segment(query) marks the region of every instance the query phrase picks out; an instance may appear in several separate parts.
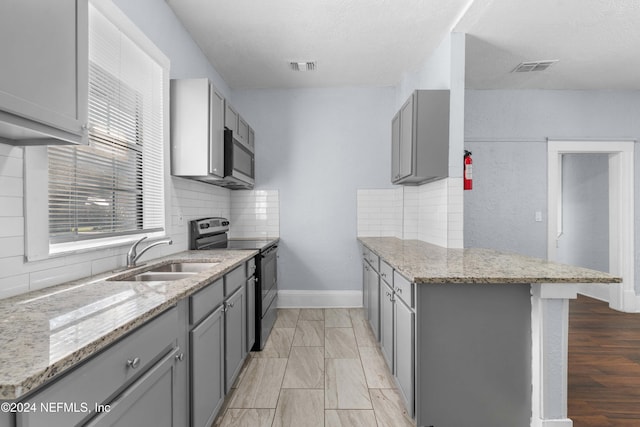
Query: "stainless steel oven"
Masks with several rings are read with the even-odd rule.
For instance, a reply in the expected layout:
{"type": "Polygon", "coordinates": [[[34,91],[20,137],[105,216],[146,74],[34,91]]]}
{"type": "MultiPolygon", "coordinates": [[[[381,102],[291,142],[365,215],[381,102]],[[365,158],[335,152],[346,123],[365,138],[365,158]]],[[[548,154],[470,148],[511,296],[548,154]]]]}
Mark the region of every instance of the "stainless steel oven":
{"type": "Polygon", "coordinates": [[[229,222],[226,218],[213,217],[190,221],[189,228],[189,250],[222,249],[241,249],[258,250],[259,254],[256,257],[255,290],[255,316],[256,322],[255,327],[256,339],[252,350],[257,351],[262,350],[277,318],[277,253],[279,239],[228,239],[229,222]]]}

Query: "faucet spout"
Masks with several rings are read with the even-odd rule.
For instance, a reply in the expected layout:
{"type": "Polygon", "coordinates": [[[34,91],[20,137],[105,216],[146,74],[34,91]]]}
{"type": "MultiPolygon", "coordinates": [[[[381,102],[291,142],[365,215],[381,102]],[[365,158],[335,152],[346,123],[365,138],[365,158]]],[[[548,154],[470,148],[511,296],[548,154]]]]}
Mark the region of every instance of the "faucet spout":
{"type": "Polygon", "coordinates": [[[147,251],[153,247],[164,244],[172,245],[173,242],[171,238],[167,238],[153,242],[147,246],[138,253],[137,250],[138,245],[148,237],[144,236],[133,244],[130,248],[127,254],[127,268],[131,268],[136,266],[137,260],[147,251]]]}

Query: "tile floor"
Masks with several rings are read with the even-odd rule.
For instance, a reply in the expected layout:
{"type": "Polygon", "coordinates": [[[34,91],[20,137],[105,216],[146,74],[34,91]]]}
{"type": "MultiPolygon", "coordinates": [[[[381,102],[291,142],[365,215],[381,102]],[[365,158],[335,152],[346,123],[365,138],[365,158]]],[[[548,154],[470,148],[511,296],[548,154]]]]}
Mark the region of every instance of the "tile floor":
{"type": "Polygon", "coordinates": [[[361,309],[281,309],[264,351],[251,353],[230,395],[212,427],[278,427],[283,426],[308,427],[411,427],[415,425],[407,414],[395,388],[393,380],[361,309]]]}

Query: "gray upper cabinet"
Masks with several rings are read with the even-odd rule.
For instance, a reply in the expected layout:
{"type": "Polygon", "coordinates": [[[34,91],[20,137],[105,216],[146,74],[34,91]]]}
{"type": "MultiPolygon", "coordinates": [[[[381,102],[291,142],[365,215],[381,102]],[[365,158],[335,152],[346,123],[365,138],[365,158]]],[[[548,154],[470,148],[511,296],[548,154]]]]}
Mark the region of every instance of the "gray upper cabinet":
{"type": "Polygon", "coordinates": [[[405,103],[392,121],[392,184],[417,185],[448,176],[449,138],[449,90],[420,90],[414,92],[405,103]]]}
{"type": "Polygon", "coordinates": [[[3,0],[0,4],[0,57],[2,61],[0,68],[0,137],[8,139],[1,141],[18,145],[53,144],[87,144],[88,94],[88,0],[63,0],[52,2],[44,2],[40,0],[3,0]]]}
{"type": "Polygon", "coordinates": [[[238,140],[245,144],[249,145],[249,126],[245,120],[240,116],[238,116],[238,129],[237,136],[238,140]]]}
{"type": "Polygon", "coordinates": [[[400,112],[398,112],[392,120],[392,154],[391,181],[394,182],[400,178],[400,112]]]}
{"type": "Polygon", "coordinates": [[[238,114],[232,106],[228,102],[225,107],[225,111],[224,120],[225,127],[232,131],[234,134],[238,134],[238,114]]]}
{"type": "Polygon", "coordinates": [[[171,81],[171,166],[173,175],[214,181],[224,177],[224,138],[225,116],[225,99],[220,93],[205,77],[201,79],[183,79],[171,81]]]}

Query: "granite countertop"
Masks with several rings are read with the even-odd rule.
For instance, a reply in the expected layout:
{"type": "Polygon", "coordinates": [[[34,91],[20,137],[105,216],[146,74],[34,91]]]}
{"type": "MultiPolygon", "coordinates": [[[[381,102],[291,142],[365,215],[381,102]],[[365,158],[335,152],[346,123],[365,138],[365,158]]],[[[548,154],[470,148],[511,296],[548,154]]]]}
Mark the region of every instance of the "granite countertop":
{"type": "Polygon", "coordinates": [[[521,283],[621,283],[622,279],[599,271],[552,262],[541,259],[515,254],[505,253],[489,249],[472,248],[464,249],[449,249],[417,240],[404,240],[393,237],[361,237],[357,239],[366,247],[386,261],[403,276],[412,282],[419,283],[491,283],[499,284],[521,283]]]}
{"type": "Polygon", "coordinates": [[[111,277],[123,276],[126,271],[118,270],[9,298],[0,301],[0,399],[16,399],[106,347],[124,335],[212,282],[258,253],[252,250],[225,250],[187,251],[154,260],[133,269],[126,270],[127,275],[145,271],[153,267],[180,261],[219,262],[216,266],[185,279],[165,282],[106,281],[111,277]]]}

